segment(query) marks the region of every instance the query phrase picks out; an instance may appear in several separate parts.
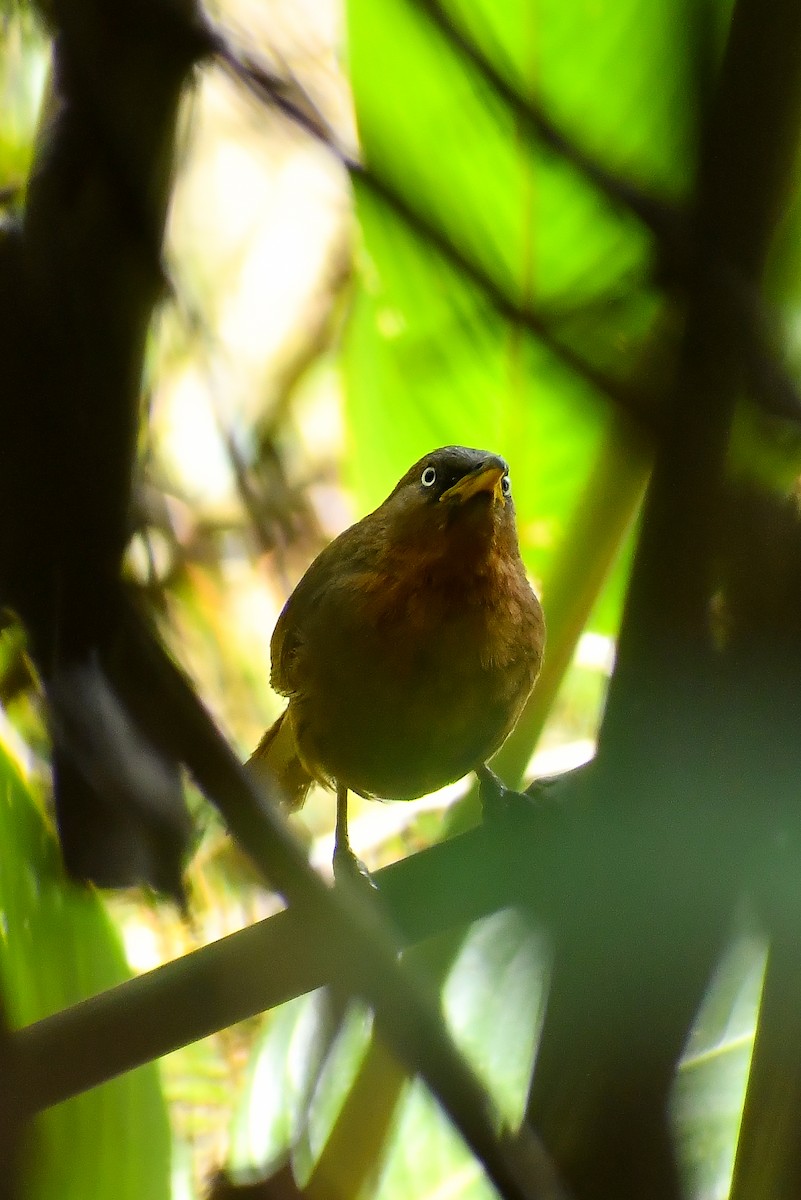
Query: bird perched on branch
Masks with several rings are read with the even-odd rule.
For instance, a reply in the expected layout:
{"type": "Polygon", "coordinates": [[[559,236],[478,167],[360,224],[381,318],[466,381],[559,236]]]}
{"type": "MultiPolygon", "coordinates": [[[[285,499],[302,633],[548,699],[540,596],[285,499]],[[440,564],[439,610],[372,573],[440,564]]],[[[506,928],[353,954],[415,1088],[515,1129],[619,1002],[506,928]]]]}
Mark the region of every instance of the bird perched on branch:
{"type": "Polygon", "coordinates": [[[263,737],[248,764],[257,776],[271,775],[293,811],[301,806],[313,781],[337,790],[335,872],[358,864],[347,842],[347,795],[350,790],[364,796],[395,800],[416,799],[474,771],[487,778],[486,764],[512,730],[533,687],[541,665],[546,631],[541,606],[528,582],[519,551],[508,466],[501,457],[482,451],[452,445],[433,451],[412,465],[380,507],[337,537],[313,562],[284,606],[271,639],[272,686],[289,700],[288,707],[263,737]]]}

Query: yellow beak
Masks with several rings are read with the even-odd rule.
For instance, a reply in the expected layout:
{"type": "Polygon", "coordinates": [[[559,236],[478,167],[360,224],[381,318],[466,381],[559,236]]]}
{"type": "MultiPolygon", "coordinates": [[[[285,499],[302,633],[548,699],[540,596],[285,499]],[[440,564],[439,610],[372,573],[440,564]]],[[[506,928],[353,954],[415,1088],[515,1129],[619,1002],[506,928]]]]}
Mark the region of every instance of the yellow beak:
{"type": "Polygon", "coordinates": [[[505,503],[505,498],[502,487],[502,481],[506,471],[506,467],[493,464],[480,467],[466,475],[440,496],[440,502],[446,502],[455,501],[462,504],[480,492],[488,492],[493,496],[493,500],[505,503]]]}

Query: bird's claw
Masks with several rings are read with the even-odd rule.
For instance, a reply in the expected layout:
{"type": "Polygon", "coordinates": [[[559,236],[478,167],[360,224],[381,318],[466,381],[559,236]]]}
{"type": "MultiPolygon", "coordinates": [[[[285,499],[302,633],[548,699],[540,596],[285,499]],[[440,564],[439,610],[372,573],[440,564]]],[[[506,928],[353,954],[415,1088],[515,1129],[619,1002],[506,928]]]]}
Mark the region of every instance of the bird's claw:
{"type": "Polygon", "coordinates": [[[549,796],[547,786],[541,786],[537,783],[533,784],[523,793],[506,787],[493,771],[484,765],[477,773],[479,781],[479,796],[481,803],[483,821],[492,822],[519,814],[529,817],[553,808],[553,797],[549,796]]]}
{"type": "Polygon", "coordinates": [[[477,773],[479,781],[479,796],[481,804],[483,820],[489,822],[504,818],[517,806],[517,802],[522,799],[521,795],[507,788],[496,774],[490,768],[483,766],[477,773]]]}
{"type": "Polygon", "coordinates": [[[525,794],[542,808],[547,810],[564,812],[568,808],[574,810],[580,805],[595,774],[594,759],[559,774],[559,775],[536,779],[528,787],[525,794]]]}
{"type": "Polygon", "coordinates": [[[334,852],[333,862],[334,883],[339,886],[343,885],[363,890],[368,889],[371,894],[378,890],[376,882],[366,866],[356,855],[349,846],[337,845],[334,852]]]}

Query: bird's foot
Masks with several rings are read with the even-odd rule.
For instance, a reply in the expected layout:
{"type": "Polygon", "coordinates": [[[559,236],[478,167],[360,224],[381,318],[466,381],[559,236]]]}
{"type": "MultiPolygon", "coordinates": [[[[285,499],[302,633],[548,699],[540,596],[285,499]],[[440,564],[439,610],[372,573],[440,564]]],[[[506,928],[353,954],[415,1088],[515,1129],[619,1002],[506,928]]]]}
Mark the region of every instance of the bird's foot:
{"type": "Polygon", "coordinates": [[[354,853],[350,844],[348,829],[348,789],[344,784],[337,784],[337,808],[333,860],[333,871],[335,884],[360,890],[363,895],[374,894],[378,889],[366,866],[354,853]]]}
{"type": "Polygon", "coordinates": [[[479,796],[481,803],[483,821],[492,822],[518,814],[529,817],[550,810],[554,807],[552,797],[548,795],[548,788],[532,785],[524,793],[506,787],[497,775],[488,766],[483,766],[476,771],[479,782],[479,796]]]}
{"type": "Polygon", "coordinates": [[[364,894],[373,894],[378,890],[376,882],[366,866],[356,855],[348,844],[343,845],[338,843],[335,847],[333,858],[333,871],[335,884],[359,889],[364,894]]]}
{"type": "Polygon", "coordinates": [[[482,808],[482,816],[484,821],[488,822],[498,820],[506,817],[522,804],[530,808],[531,801],[522,794],[507,788],[496,774],[488,766],[483,766],[476,771],[479,782],[479,796],[482,808]]]}
{"type": "Polygon", "coordinates": [[[539,805],[552,811],[574,810],[581,804],[595,773],[594,760],[590,760],[559,775],[533,780],[526,790],[526,796],[539,805]]]}

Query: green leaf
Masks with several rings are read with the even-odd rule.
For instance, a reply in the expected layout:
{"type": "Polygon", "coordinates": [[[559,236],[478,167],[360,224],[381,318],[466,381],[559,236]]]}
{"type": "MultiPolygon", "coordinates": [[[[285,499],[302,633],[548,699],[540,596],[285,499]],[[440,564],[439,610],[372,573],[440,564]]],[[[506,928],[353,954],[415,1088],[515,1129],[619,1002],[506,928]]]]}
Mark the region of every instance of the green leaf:
{"type": "Polygon", "coordinates": [[[374,1200],[406,1200],[413,1195],[418,1200],[439,1200],[444,1196],[454,1200],[495,1200],[498,1194],[484,1176],[481,1166],[470,1154],[423,1085],[417,1082],[411,1085],[397,1120],[392,1141],[374,1200]]]}
{"type": "Polygon", "coordinates": [[[354,442],[354,486],[364,508],[377,505],[414,460],[436,446],[455,442],[504,452],[510,463],[521,544],[531,570],[541,578],[563,533],[567,517],[589,469],[605,423],[605,412],[584,383],[576,379],[536,342],[508,326],[476,288],[465,282],[453,268],[422,245],[394,215],[357,187],[363,229],[369,230],[371,250],[384,263],[381,276],[368,267],[365,287],[354,307],[346,347],[349,429],[354,442]]]}
{"type": "Polygon", "coordinates": [[[549,957],[545,942],[523,916],[512,910],[501,910],[484,918],[473,925],[449,976],[443,994],[445,1014],[454,1038],[481,1078],[508,1124],[513,1127],[522,1120],[530,1076],[543,1013],[549,957]]]}
{"type": "MultiPolygon", "coordinates": [[[[443,989],[443,1006],[450,1031],[497,1104],[499,1116],[514,1126],[522,1117],[541,1019],[548,960],[543,941],[522,917],[509,909],[488,916],[472,926],[443,989]]],[[[477,1200],[497,1195],[476,1162],[425,1088],[416,1082],[407,1090],[387,1152],[376,1200],[399,1200],[409,1196],[422,1197],[449,1196],[477,1200]]]]}
{"type": "MultiPolygon", "coordinates": [[[[15,1027],[27,1024],[130,978],[121,944],[96,891],[71,884],[64,876],[56,840],[33,800],[28,787],[4,748],[0,747],[0,978],[9,1019],[15,1027]]],[[[48,1110],[36,1119],[31,1141],[27,1200],[142,1200],[166,1200],[170,1193],[170,1130],[156,1066],[145,1066],[48,1110]]]]}
{"type": "MultiPolygon", "coordinates": [[[[329,1184],[315,1176],[314,1185],[306,1184],[321,1158],[352,1088],[365,1087],[358,1076],[369,1050],[371,1021],[361,1008],[351,1005],[324,1053],[321,1033],[327,1015],[323,992],[285,1004],[274,1013],[255,1050],[247,1083],[234,1124],[229,1169],[244,1176],[262,1171],[291,1151],[296,1172],[312,1196],[349,1195],[329,1182],[351,1179],[351,1161],[358,1151],[336,1142],[342,1162],[328,1160],[329,1184]]],[[[541,939],[522,917],[511,911],[500,911],[472,925],[451,968],[442,993],[444,1013],[450,1031],[495,1100],[499,1115],[514,1125],[522,1116],[541,1016],[548,957],[541,939]]],[[[401,1092],[383,1163],[373,1163],[381,1182],[371,1182],[369,1194],[379,1200],[444,1194],[476,1198],[495,1195],[478,1165],[424,1086],[409,1082],[401,1092]]],[[[376,1104],[381,1088],[375,1073],[382,1070],[391,1075],[392,1108],[397,1100],[396,1065],[388,1054],[373,1057],[369,1089],[376,1104]]],[[[366,1137],[373,1134],[368,1113],[366,1137]]]]}
{"type": "Polygon", "coordinates": [[[765,943],[752,936],[744,934],[735,940],[722,960],[697,1019],[681,1064],[674,1092],[673,1113],[688,1195],[720,1200],[728,1196],[751,1058],[766,956],[765,943]]]}
{"type": "Polygon", "coordinates": [[[535,5],[528,0],[450,0],[444,7],[519,96],[535,98],[560,128],[608,167],[665,193],[681,194],[686,188],[694,154],[692,114],[688,110],[694,68],[691,53],[698,21],[703,18],[705,5],[689,0],[648,4],[640,0],[618,0],[593,4],[561,4],[556,0],[535,5]],[[656,103],[645,112],[638,106],[643,96],[651,96],[656,103]],[[659,96],[654,96],[653,78],[660,78],[659,96]]]}
{"type": "MultiPolygon", "coordinates": [[[[687,40],[706,3],[632,0],[594,5],[452,0],[447,9],[456,40],[431,17],[429,0],[349,0],[348,11],[350,58],[357,117],[367,168],[382,186],[356,178],[357,209],[363,238],[362,272],[343,357],[354,484],[361,506],[377,505],[413,460],[437,445],[459,442],[498,451],[510,460],[523,556],[535,577],[546,580],[596,462],[607,422],[603,399],[593,385],[514,319],[514,311],[540,314],[557,340],[616,380],[637,374],[659,334],[660,302],[650,284],[651,237],[631,214],[607,199],[575,166],[539,144],[503,89],[537,100],[583,150],[596,154],[601,164],[673,197],[686,191],[693,157],[692,61],[687,40]],[[483,72],[457,40],[464,36],[489,69],[483,72]]],[[[620,581],[603,612],[619,609],[620,581]]]]}
{"type": "Polygon", "coordinates": [[[36,19],[32,6],[22,0],[1,0],[0,5],[0,106],[3,112],[3,120],[0,124],[0,188],[23,188],[32,158],[34,136],[44,93],[49,60],[49,49],[40,22],[36,19]]]}
{"type": "Polygon", "coordinates": [[[331,993],[320,990],[285,1003],[271,1013],[251,1057],[246,1084],[233,1117],[229,1169],[234,1176],[259,1173],[291,1154],[298,1177],[306,1178],[323,1147],[361,1063],[369,1037],[370,1021],[362,1008],[349,1004],[341,1022],[332,1027],[331,993]]]}

